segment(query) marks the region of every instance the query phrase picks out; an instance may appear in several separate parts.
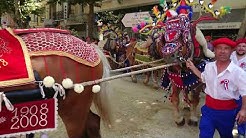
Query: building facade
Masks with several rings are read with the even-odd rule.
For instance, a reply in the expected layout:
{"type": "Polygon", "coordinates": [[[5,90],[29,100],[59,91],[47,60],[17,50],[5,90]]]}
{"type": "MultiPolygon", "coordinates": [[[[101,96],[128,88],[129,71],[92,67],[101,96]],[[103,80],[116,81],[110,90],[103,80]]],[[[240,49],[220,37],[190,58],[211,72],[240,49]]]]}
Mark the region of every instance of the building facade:
{"type": "MultiPolygon", "coordinates": [[[[214,38],[225,36],[235,39],[240,28],[242,28],[246,23],[246,0],[238,0],[234,1],[230,0],[221,0],[216,3],[215,2],[214,9],[218,9],[222,6],[228,6],[232,8],[231,13],[227,15],[221,19],[215,21],[203,22],[199,23],[198,26],[203,32],[205,35],[209,35],[213,37],[214,38]]],[[[100,8],[95,8],[95,12],[100,12],[112,10],[122,10],[126,11],[131,8],[135,8],[136,9],[135,13],[141,11],[140,8],[141,7],[148,5],[158,4],[160,0],[150,0],[146,1],[140,0],[123,0],[123,4],[119,4],[116,0],[105,0],[100,8]]],[[[197,19],[201,13],[201,9],[198,5],[198,7],[194,8],[193,13],[194,11],[194,19],[197,19]]],[[[211,0],[203,0],[207,3],[211,2],[209,1],[211,0]]],[[[167,0],[168,3],[172,0],[167,0]]],[[[150,8],[149,11],[151,10],[150,8]]]]}
{"type": "MultiPolygon", "coordinates": [[[[214,6],[214,10],[222,6],[229,6],[232,10],[230,14],[226,15],[223,19],[215,21],[205,22],[199,23],[198,26],[206,35],[211,35],[215,37],[219,37],[222,35],[236,35],[242,24],[245,20],[246,16],[246,0],[219,0],[214,6]]],[[[46,6],[46,13],[45,17],[46,21],[50,21],[55,22],[57,26],[60,26],[64,28],[67,27],[74,29],[80,32],[80,35],[85,36],[87,35],[87,21],[88,7],[79,5],[68,5],[67,3],[57,4],[59,3],[55,4],[46,6]]],[[[131,13],[136,12],[151,11],[152,5],[159,5],[159,0],[123,0],[121,4],[116,0],[104,0],[99,7],[95,7],[94,9],[96,13],[107,11],[114,11],[117,13],[131,13]]],[[[197,19],[201,12],[201,10],[199,6],[194,9],[194,15],[197,19]]],[[[203,0],[209,4],[210,0],[203,0]]],[[[168,3],[172,0],[167,0],[168,3]]]]}

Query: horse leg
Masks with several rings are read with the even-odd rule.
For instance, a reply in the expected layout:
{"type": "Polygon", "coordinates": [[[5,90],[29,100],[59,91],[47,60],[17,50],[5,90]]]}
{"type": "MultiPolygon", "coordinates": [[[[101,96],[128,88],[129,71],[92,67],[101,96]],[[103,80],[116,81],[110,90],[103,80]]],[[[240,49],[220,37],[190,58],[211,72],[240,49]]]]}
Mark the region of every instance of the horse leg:
{"type": "Polygon", "coordinates": [[[69,91],[69,96],[66,97],[66,100],[60,101],[59,99],[58,107],[59,105],[58,112],[66,128],[67,132],[69,138],[79,138],[83,136],[86,132],[86,128],[85,124],[88,117],[89,112],[92,101],[92,93],[87,90],[92,88],[90,87],[85,89],[88,89],[82,93],[85,95],[82,97],[88,97],[88,99],[82,98],[80,99],[85,101],[82,103],[80,103],[78,99],[75,97],[81,97],[81,94],[76,94],[75,92],[69,91]]]}
{"type": "Polygon", "coordinates": [[[158,81],[158,70],[154,70],[156,71],[153,71],[153,86],[156,90],[157,89],[159,88],[158,81]]]}
{"type": "MultiPolygon", "coordinates": [[[[84,134],[86,132],[85,128],[87,119],[94,96],[94,94],[91,90],[93,86],[85,86],[83,93],[77,93],[72,89],[67,90],[66,96],[66,100],[58,99],[58,113],[62,120],[65,125],[67,132],[69,138],[81,138],[84,134]]],[[[43,57],[32,57],[32,63],[33,67],[40,75],[42,79],[47,75],[46,71],[45,66],[49,67],[49,73],[55,78],[56,82],[60,84],[64,78],[61,71],[59,73],[60,68],[59,64],[60,60],[62,60],[63,66],[64,71],[71,80],[75,80],[78,83],[101,78],[103,74],[103,64],[101,63],[95,67],[91,67],[81,64],[79,64],[69,58],[54,56],[47,56],[46,59],[47,63],[43,61],[43,57]],[[75,74],[75,69],[73,69],[73,65],[79,72],[75,74]],[[94,76],[91,75],[92,69],[95,73],[94,76]],[[53,63],[58,63],[57,65],[53,63]]]]}
{"type": "MultiPolygon", "coordinates": [[[[132,82],[137,83],[137,80],[136,75],[131,75],[131,78],[132,82]]],[[[135,71],[131,69],[131,73],[133,71],[135,71]]]]}
{"type": "Polygon", "coordinates": [[[191,104],[190,113],[190,117],[188,123],[188,125],[193,126],[198,126],[198,120],[197,111],[197,107],[199,103],[200,97],[199,98],[200,94],[200,90],[199,92],[195,90],[192,92],[190,92],[190,98],[191,104]]]}
{"type": "Polygon", "coordinates": [[[137,83],[137,80],[136,75],[131,75],[132,82],[137,83]]]}
{"type": "Polygon", "coordinates": [[[146,85],[147,85],[149,81],[150,75],[151,77],[151,72],[146,72],[145,75],[145,80],[142,82],[146,85]]]}
{"type": "Polygon", "coordinates": [[[184,110],[190,111],[190,104],[189,103],[188,104],[186,100],[190,100],[190,98],[189,98],[190,94],[188,93],[188,91],[182,90],[182,93],[183,93],[183,98],[182,98],[182,108],[184,110]],[[185,100],[185,99],[187,99],[185,100]]]}
{"type": "MultiPolygon", "coordinates": [[[[129,65],[132,66],[136,65],[135,62],[136,64],[135,59],[135,54],[133,53],[129,54],[127,51],[128,58],[127,56],[129,63],[129,65]]],[[[137,83],[137,80],[136,75],[131,75],[131,78],[132,82],[137,83]]],[[[130,69],[131,72],[135,71],[133,70],[135,69],[130,69]]]]}
{"type": "Polygon", "coordinates": [[[100,118],[97,114],[93,113],[90,109],[86,123],[85,130],[86,128],[86,133],[81,137],[83,138],[101,138],[100,131],[100,118]]]}
{"type": "Polygon", "coordinates": [[[185,124],[185,120],[183,116],[181,114],[179,108],[179,95],[180,91],[178,90],[177,85],[176,87],[173,83],[172,85],[172,89],[171,102],[173,106],[174,116],[174,120],[178,127],[179,126],[183,126],[185,124]]]}

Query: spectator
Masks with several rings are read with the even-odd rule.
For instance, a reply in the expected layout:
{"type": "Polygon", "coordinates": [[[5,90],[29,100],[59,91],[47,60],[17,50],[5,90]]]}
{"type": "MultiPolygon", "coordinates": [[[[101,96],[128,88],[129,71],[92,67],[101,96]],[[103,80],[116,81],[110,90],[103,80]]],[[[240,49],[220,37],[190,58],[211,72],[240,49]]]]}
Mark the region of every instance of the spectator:
{"type": "Polygon", "coordinates": [[[91,39],[88,35],[88,37],[86,37],[86,42],[87,44],[91,44],[91,39]]]}
{"type": "Polygon", "coordinates": [[[210,49],[211,51],[215,51],[213,49],[213,45],[211,44],[212,38],[211,36],[205,36],[206,42],[207,40],[207,45],[208,49],[210,49]]]}
{"type": "MultiPolygon", "coordinates": [[[[244,38],[245,39],[241,38],[243,39],[238,39],[236,42],[237,45],[236,46],[235,51],[231,54],[231,58],[232,62],[233,62],[240,67],[246,72],[246,39],[244,38]]],[[[238,124],[238,132],[239,136],[240,136],[244,137],[245,135],[246,125],[245,123],[243,124],[238,124]]],[[[240,95],[239,106],[239,110],[240,110],[242,103],[242,98],[240,95]]]]}

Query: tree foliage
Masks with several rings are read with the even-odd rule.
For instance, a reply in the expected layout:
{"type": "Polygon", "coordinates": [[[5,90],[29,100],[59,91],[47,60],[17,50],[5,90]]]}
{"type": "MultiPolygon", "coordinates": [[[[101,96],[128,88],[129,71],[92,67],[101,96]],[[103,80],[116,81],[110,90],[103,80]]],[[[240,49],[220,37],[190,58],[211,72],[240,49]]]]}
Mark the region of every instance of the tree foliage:
{"type": "MultiPolygon", "coordinates": [[[[59,3],[66,2],[67,2],[72,5],[79,4],[83,6],[89,6],[88,21],[87,19],[88,27],[88,35],[91,37],[93,37],[93,32],[95,31],[93,25],[95,24],[95,20],[94,7],[96,6],[100,6],[102,1],[104,0],[49,0],[48,4],[49,3],[53,4],[57,2],[59,3]]],[[[122,0],[116,0],[120,3],[121,3],[124,1],[122,0]]]]}
{"type": "Polygon", "coordinates": [[[118,13],[120,14],[116,14],[112,11],[104,11],[106,12],[96,13],[96,18],[97,18],[96,20],[103,22],[105,24],[109,23],[110,24],[118,24],[120,23],[122,18],[123,18],[124,14],[118,13]]]}
{"type": "Polygon", "coordinates": [[[7,13],[13,16],[14,17],[12,17],[19,27],[23,28],[27,27],[29,20],[30,20],[29,17],[30,14],[39,15],[40,15],[44,12],[45,8],[43,4],[42,6],[42,1],[45,1],[43,0],[1,0],[0,3],[0,15],[7,13]]]}
{"type": "Polygon", "coordinates": [[[74,5],[79,4],[83,6],[89,6],[88,21],[87,19],[88,29],[88,36],[92,38],[93,36],[94,29],[93,29],[94,27],[93,26],[95,22],[94,21],[94,7],[100,5],[100,2],[104,1],[102,0],[49,0],[48,3],[53,4],[58,2],[59,3],[68,2],[68,4],[74,5]]]}

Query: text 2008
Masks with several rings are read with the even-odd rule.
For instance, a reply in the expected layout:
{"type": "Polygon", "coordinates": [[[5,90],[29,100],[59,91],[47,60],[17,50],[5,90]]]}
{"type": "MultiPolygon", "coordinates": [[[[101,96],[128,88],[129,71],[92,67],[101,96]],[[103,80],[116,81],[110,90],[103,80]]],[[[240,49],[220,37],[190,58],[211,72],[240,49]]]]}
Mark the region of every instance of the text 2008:
{"type": "Polygon", "coordinates": [[[11,119],[11,122],[13,122],[10,129],[16,129],[25,128],[29,126],[34,127],[38,125],[42,127],[47,125],[47,115],[48,111],[47,104],[45,103],[43,104],[41,104],[39,108],[37,105],[34,105],[30,107],[25,106],[21,108],[15,108],[15,110],[11,113],[14,113],[14,115],[11,119]]]}

